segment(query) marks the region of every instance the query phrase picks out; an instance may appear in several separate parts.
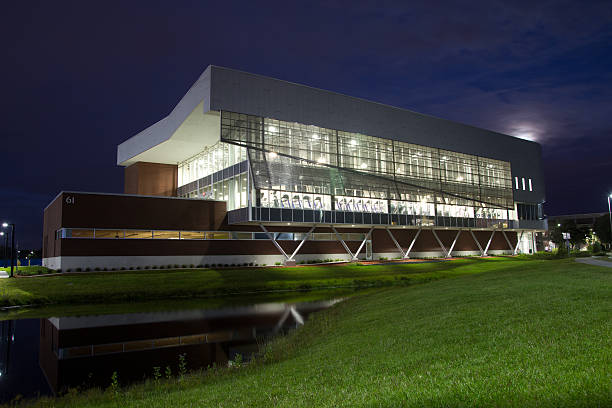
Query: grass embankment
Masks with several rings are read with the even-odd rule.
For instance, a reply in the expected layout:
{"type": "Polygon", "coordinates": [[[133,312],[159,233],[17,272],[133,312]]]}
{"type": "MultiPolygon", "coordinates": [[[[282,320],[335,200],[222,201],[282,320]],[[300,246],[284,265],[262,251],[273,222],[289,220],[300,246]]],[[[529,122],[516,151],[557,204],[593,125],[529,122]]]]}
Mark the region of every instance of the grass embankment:
{"type": "Polygon", "coordinates": [[[303,327],[269,345],[262,357],[246,367],[190,374],[181,380],[150,381],[115,392],[88,391],[78,396],[38,401],[39,406],[74,407],[262,406],[310,407],[315,406],[476,406],[612,406],[612,273],[609,268],[578,264],[571,260],[545,261],[509,260],[464,264],[458,268],[493,267],[494,272],[438,281],[420,286],[382,289],[371,294],[354,297],[312,317],[303,327]]]}
{"type": "Polygon", "coordinates": [[[501,260],[472,258],[453,261],[412,264],[365,265],[353,264],[314,266],[224,269],[163,270],[106,272],[95,272],[9,279],[0,279],[0,306],[27,305],[127,302],[148,300],[286,290],[312,290],[333,287],[362,287],[412,284],[449,277],[487,271],[501,260]]]}

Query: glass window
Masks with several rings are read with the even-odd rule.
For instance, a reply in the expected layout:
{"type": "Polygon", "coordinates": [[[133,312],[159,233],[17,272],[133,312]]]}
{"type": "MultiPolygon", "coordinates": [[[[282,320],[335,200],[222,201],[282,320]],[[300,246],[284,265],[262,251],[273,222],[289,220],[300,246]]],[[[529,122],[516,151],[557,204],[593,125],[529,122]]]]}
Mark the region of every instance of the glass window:
{"type": "Polygon", "coordinates": [[[156,239],[179,239],[179,231],[159,231],[155,230],[154,232],[153,230],[153,238],[156,239]]]}
{"type": "Polygon", "coordinates": [[[154,233],[150,230],[126,230],[125,233],[125,238],[134,239],[151,239],[152,237],[152,233],[154,233]]]}
{"type": "Polygon", "coordinates": [[[70,233],[69,237],[74,238],[94,238],[94,229],[78,229],[72,228],[74,229],[70,229],[70,233]]]}
{"type": "MultiPolygon", "coordinates": [[[[96,238],[105,239],[122,239],[127,236],[126,235],[124,230],[118,229],[106,229],[104,230],[100,229],[96,229],[96,238]]],[[[151,232],[150,230],[145,232],[149,233],[148,234],[148,238],[151,238],[151,232]]]]}
{"type": "Polygon", "coordinates": [[[180,234],[180,238],[183,239],[205,239],[205,232],[197,231],[181,231],[180,234]]]}

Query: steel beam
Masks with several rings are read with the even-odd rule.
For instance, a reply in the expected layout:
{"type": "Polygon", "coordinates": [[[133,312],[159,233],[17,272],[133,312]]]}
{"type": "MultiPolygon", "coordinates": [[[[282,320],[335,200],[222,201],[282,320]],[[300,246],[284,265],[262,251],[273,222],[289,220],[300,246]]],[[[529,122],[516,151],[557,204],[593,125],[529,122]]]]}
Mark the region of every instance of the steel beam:
{"type": "Polygon", "coordinates": [[[259,224],[262,230],[267,234],[269,238],[272,242],[287,260],[291,259],[289,257],[277,241],[275,240],[273,235],[267,230],[263,224],[259,224]]]}
{"type": "Polygon", "coordinates": [[[417,231],[417,232],[404,256],[404,258],[409,258],[409,254],[411,251],[422,229],[423,228],[419,228],[417,231]]]}
{"type": "Polygon", "coordinates": [[[521,231],[521,233],[517,240],[517,243],[515,248],[514,249],[513,254],[516,255],[518,253],[518,249],[524,233],[524,231],[521,231]]]}
{"type": "Polygon", "coordinates": [[[315,226],[313,226],[307,233],[305,237],[302,240],[290,257],[289,256],[288,260],[294,260],[295,255],[296,255],[302,246],[308,238],[315,228],[315,226]]]}
{"type": "Polygon", "coordinates": [[[390,237],[400,252],[402,256],[403,259],[407,258],[407,253],[405,253],[400,245],[391,232],[389,228],[385,228],[388,233],[390,237]]]}
{"type": "Polygon", "coordinates": [[[456,243],[461,232],[461,230],[458,230],[458,232],[455,237],[453,242],[449,250],[447,258],[448,257],[450,257],[452,253],[454,247],[456,243]]]}
{"type": "Polygon", "coordinates": [[[493,230],[487,244],[485,249],[484,252],[483,256],[487,256],[488,254],[488,250],[495,232],[495,230],[493,230]]]}
{"type": "Polygon", "coordinates": [[[358,260],[358,256],[360,252],[370,236],[374,228],[372,227],[365,236],[364,239],[354,255],[353,260],[358,260]]]}
{"type": "Polygon", "coordinates": [[[510,250],[513,250],[513,247],[506,233],[502,229],[502,233],[505,239],[508,244],[510,250]]]}
{"type": "Polygon", "coordinates": [[[469,231],[473,239],[477,245],[481,254],[481,256],[484,256],[484,252],[480,244],[472,230],[470,229],[469,231]]]}
{"type": "Polygon", "coordinates": [[[344,248],[349,255],[350,255],[351,259],[354,259],[354,255],[353,254],[348,247],[342,238],[333,225],[330,225],[331,228],[335,234],[337,238],[341,243],[344,248]]]}
{"type": "Polygon", "coordinates": [[[447,254],[446,256],[448,256],[448,252],[447,252],[446,248],[443,244],[441,240],[439,238],[434,229],[431,229],[432,232],[434,236],[444,253],[447,254]]]}

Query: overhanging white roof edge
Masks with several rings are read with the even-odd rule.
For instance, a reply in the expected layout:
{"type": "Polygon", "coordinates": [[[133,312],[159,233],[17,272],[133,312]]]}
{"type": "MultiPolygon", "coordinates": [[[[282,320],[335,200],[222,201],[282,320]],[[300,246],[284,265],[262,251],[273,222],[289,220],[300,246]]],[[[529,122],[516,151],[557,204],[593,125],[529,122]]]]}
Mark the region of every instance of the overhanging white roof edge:
{"type": "Polygon", "coordinates": [[[121,143],[117,148],[117,164],[125,166],[130,164],[129,160],[138,155],[170,139],[180,126],[199,103],[203,101],[203,113],[210,111],[211,79],[211,66],[208,66],[198,79],[191,87],[168,116],[121,143]]]}

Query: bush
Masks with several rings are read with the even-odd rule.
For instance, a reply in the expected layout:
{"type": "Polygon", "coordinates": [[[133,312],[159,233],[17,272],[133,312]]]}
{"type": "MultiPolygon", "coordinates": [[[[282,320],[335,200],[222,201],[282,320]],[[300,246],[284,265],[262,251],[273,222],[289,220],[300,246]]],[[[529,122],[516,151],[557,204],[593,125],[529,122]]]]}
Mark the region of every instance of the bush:
{"type": "Polygon", "coordinates": [[[80,272],[83,270],[79,267],[75,269],[76,272],[80,272]]]}
{"type": "Polygon", "coordinates": [[[591,256],[591,252],[587,251],[583,251],[575,250],[570,253],[570,256],[575,257],[581,258],[585,257],[589,257],[591,256]]]}
{"type": "Polygon", "coordinates": [[[100,271],[100,268],[99,267],[95,267],[94,270],[95,271],[100,271]]]}
{"type": "Polygon", "coordinates": [[[193,269],[194,267],[195,269],[195,265],[194,264],[190,264],[189,267],[193,269]]]}
{"type": "Polygon", "coordinates": [[[209,268],[209,264],[205,264],[204,267],[205,268],[209,268]]]}
{"type": "Polygon", "coordinates": [[[602,252],[602,247],[601,243],[598,242],[594,242],[591,249],[593,253],[594,254],[598,254],[602,252]]]}
{"type": "Polygon", "coordinates": [[[62,271],[61,267],[60,269],[58,269],[54,272],[58,273],[61,273],[62,271]]]}

